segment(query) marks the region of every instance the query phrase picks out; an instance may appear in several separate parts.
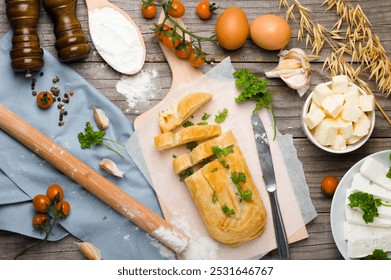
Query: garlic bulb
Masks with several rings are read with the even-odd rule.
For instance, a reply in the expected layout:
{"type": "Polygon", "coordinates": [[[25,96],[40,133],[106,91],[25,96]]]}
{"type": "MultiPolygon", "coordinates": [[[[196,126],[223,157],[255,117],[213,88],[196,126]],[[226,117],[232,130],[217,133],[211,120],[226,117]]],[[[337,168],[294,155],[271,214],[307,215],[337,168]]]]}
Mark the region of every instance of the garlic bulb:
{"type": "Polygon", "coordinates": [[[103,130],[107,128],[109,125],[109,118],[108,118],[103,110],[95,107],[93,109],[93,116],[96,123],[99,129],[103,130]]]}
{"type": "Polygon", "coordinates": [[[306,93],[309,88],[310,84],[311,70],[309,61],[310,61],[309,57],[305,54],[303,50],[298,48],[294,48],[290,50],[283,50],[279,53],[279,57],[280,57],[278,66],[274,69],[270,71],[265,73],[266,77],[271,78],[280,78],[291,88],[296,90],[301,97],[306,93]]]}
{"type": "Polygon", "coordinates": [[[120,170],[112,160],[108,159],[103,159],[99,164],[101,168],[110,174],[111,174],[120,178],[123,178],[124,172],[120,170]]]}
{"type": "Polygon", "coordinates": [[[80,242],[82,243],[74,242],[78,245],[79,249],[86,258],[90,260],[100,260],[102,259],[100,251],[91,243],[87,242],[80,242]]]}

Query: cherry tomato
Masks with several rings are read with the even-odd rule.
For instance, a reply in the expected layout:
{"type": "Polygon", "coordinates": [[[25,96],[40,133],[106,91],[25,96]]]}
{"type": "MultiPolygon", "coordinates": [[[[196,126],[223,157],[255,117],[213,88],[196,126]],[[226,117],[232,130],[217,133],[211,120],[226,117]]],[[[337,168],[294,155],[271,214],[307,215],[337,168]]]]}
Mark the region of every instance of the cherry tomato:
{"type": "Polygon", "coordinates": [[[160,41],[163,41],[163,39],[165,35],[165,33],[171,29],[168,25],[164,24],[163,28],[161,25],[162,24],[158,24],[157,26],[156,24],[155,30],[154,28],[156,38],[160,41]]]}
{"type": "Polygon", "coordinates": [[[69,215],[70,211],[70,205],[67,201],[63,200],[59,202],[58,202],[56,206],[56,210],[60,212],[65,216],[63,217],[67,217],[69,215]]]}
{"type": "Polygon", "coordinates": [[[181,2],[177,0],[173,0],[171,6],[172,7],[168,10],[168,14],[172,17],[174,18],[178,18],[182,17],[185,13],[185,8],[182,2],[181,2]]]}
{"type": "Polygon", "coordinates": [[[51,93],[46,91],[41,91],[37,96],[36,102],[39,107],[43,109],[49,108],[54,102],[54,98],[52,94],[51,93]]]}
{"type": "Polygon", "coordinates": [[[56,184],[53,184],[49,186],[47,190],[46,195],[52,201],[60,201],[63,197],[63,191],[60,185],[56,184]]]}
{"type": "Polygon", "coordinates": [[[175,48],[180,44],[181,40],[180,38],[179,38],[171,32],[168,32],[167,34],[163,36],[163,43],[167,48],[171,48],[171,49],[175,48]]]}
{"type": "Polygon", "coordinates": [[[214,12],[215,10],[219,8],[219,6],[216,6],[214,2],[212,5],[209,1],[205,1],[205,0],[199,2],[196,8],[196,13],[200,18],[205,20],[210,18],[214,12]]]}
{"type": "Polygon", "coordinates": [[[151,19],[155,17],[157,11],[156,6],[154,2],[152,2],[152,3],[148,5],[144,3],[141,8],[142,15],[147,19],[151,19]]]}
{"type": "Polygon", "coordinates": [[[334,176],[326,176],[322,179],[321,184],[321,191],[327,196],[333,196],[334,193],[338,185],[338,181],[336,177],[334,176]]]}
{"type": "Polygon", "coordinates": [[[47,212],[48,209],[47,209],[50,204],[50,198],[43,194],[37,194],[33,199],[33,205],[36,211],[37,210],[39,212],[47,212]]]}
{"type": "Polygon", "coordinates": [[[182,59],[188,59],[191,53],[193,48],[191,43],[190,42],[186,40],[184,43],[183,41],[176,47],[175,52],[176,56],[182,59]]]}
{"type": "Polygon", "coordinates": [[[34,227],[38,229],[44,227],[48,225],[49,219],[47,215],[46,214],[38,213],[33,218],[32,223],[34,227]]]}
{"type": "Polygon", "coordinates": [[[203,51],[195,50],[194,52],[194,49],[190,55],[189,59],[190,63],[193,67],[197,67],[197,68],[202,66],[205,62],[205,53],[201,52],[203,51]]]}

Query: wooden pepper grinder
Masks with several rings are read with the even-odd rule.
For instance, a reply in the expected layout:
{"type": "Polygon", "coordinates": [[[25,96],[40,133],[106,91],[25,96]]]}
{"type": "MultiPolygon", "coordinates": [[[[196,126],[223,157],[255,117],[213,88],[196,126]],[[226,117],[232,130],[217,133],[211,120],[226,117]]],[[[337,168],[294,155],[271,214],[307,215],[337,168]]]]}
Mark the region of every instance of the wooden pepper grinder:
{"type": "Polygon", "coordinates": [[[10,52],[11,61],[11,65],[15,72],[25,72],[28,74],[34,71],[38,71],[43,65],[43,51],[40,47],[39,38],[36,31],[36,27],[39,15],[39,0],[5,0],[6,6],[6,14],[13,31],[12,44],[12,48],[10,52]]]}
{"type": "Polygon", "coordinates": [[[81,25],[76,16],[76,10],[77,0],[41,0],[45,9],[51,16],[55,24],[55,29],[56,41],[55,46],[57,50],[59,59],[64,62],[68,62],[78,60],[85,57],[89,54],[90,48],[88,44],[88,39],[81,29],[81,25]]]}

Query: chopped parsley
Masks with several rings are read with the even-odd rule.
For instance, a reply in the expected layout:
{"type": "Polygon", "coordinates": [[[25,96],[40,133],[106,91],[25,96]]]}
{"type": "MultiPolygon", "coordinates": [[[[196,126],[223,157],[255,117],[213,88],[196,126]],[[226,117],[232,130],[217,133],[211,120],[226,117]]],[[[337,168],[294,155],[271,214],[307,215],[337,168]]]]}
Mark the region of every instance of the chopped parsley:
{"type": "Polygon", "coordinates": [[[239,200],[241,202],[244,200],[248,202],[249,201],[251,201],[252,197],[252,191],[247,189],[248,190],[243,191],[243,189],[240,185],[240,183],[246,183],[246,177],[245,173],[241,172],[239,172],[233,171],[235,172],[231,172],[231,179],[234,184],[238,190],[239,200]]]}
{"type": "Polygon", "coordinates": [[[192,175],[193,173],[194,175],[194,169],[190,167],[190,168],[187,169],[183,171],[179,174],[180,180],[182,182],[188,177],[192,175]]]}
{"type": "Polygon", "coordinates": [[[381,249],[375,249],[372,254],[367,256],[361,259],[366,260],[391,260],[391,259],[388,255],[388,253],[381,249]]]}
{"type": "Polygon", "coordinates": [[[229,109],[225,108],[223,110],[218,112],[218,115],[215,115],[215,123],[221,123],[227,118],[228,114],[228,110],[229,109]]]}
{"type": "Polygon", "coordinates": [[[234,209],[229,208],[226,204],[224,204],[221,209],[222,209],[222,210],[226,215],[230,216],[235,215],[235,213],[234,209]]]}
{"type": "Polygon", "coordinates": [[[194,123],[190,121],[185,121],[182,126],[185,128],[190,126],[194,126],[194,123]]]}
{"type": "Polygon", "coordinates": [[[212,195],[212,203],[215,204],[218,200],[217,195],[216,197],[215,191],[212,195]]]}
{"type": "Polygon", "coordinates": [[[198,143],[194,141],[187,143],[186,146],[187,149],[192,150],[199,145],[198,144],[198,143]]]}
{"type": "Polygon", "coordinates": [[[216,168],[212,169],[211,172],[217,172],[218,170],[217,166],[216,168]]]}
{"type": "Polygon", "coordinates": [[[204,121],[208,120],[211,115],[211,114],[204,113],[204,114],[201,119],[204,121]]]}
{"type": "Polygon", "coordinates": [[[231,153],[233,153],[233,148],[231,147],[221,148],[217,146],[213,146],[212,149],[213,154],[218,158],[220,159],[222,156],[226,156],[231,153]]]}
{"type": "Polygon", "coordinates": [[[199,122],[196,124],[201,126],[202,125],[208,125],[208,122],[204,121],[200,122],[199,122]]]}
{"type": "MultiPolygon", "coordinates": [[[[391,179],[391,165],[386,175],[387,178],[391,179]]],[[[389,157],[390,161],[391,161],[391,153],[389,157]]]]}
{"type": "Polygon", "coordinates": [[[172,154],[174,155],[172,156],[174,159],[178,157],[177,156],[176,154],[172,154]]]}

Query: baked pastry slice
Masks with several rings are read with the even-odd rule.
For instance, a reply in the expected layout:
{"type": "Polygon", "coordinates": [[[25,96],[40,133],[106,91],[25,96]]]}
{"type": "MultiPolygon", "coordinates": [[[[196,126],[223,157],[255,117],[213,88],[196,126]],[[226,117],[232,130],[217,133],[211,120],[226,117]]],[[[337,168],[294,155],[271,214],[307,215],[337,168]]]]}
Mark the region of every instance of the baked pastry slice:
{"type": "Polygon", "coordinates": [[[154,138],[156,150],[160,151],[171,148],[177,146],[189,143],[189,142],[200,141],[218,136],[221,134],[221,129],[220,125],[198,125],[194,126],[190,126],[182,129],[177,132],[167,132],[159,135],[154,138]]]}
{"type": "Polygon", "coordinates": [[[232,246],[236,246],[244,242],[254,239],[263,233],[265,227],[267,214],[262,200],[254,183],[244,158],[238,146],[234,146],[231,152],[226,156],[220,157],[205,165],[192,175],[185,179],[185,183],[200,214],[211,236],[215,239],[225,244],[232,246]]]}
{"type": "Polygon", "coordinates": [[[187,94],[177,103],[172,104],[170,107],[164,110],[159,113],[159,126],[162,132],[168,132],[173,130],[179,126],[183,123],[195,112],[212,98],[212,94],[203,92],[196,92],[187,94]]]}
{"type": "Polygon", "coordinates": [[[179,156],[173,160],[173,168],[175,173],[178,174],[187,169],[195,165],[212,156],[213,156],[213,152],[212,147],[216,146],[220,148],[226,148],[235,144],[236,143],[236,139],[231,130],[230,130],[225,133],[217,137],[207,141],[200,144],[196,147],[189,153],[183,154],[179,156]]]}

